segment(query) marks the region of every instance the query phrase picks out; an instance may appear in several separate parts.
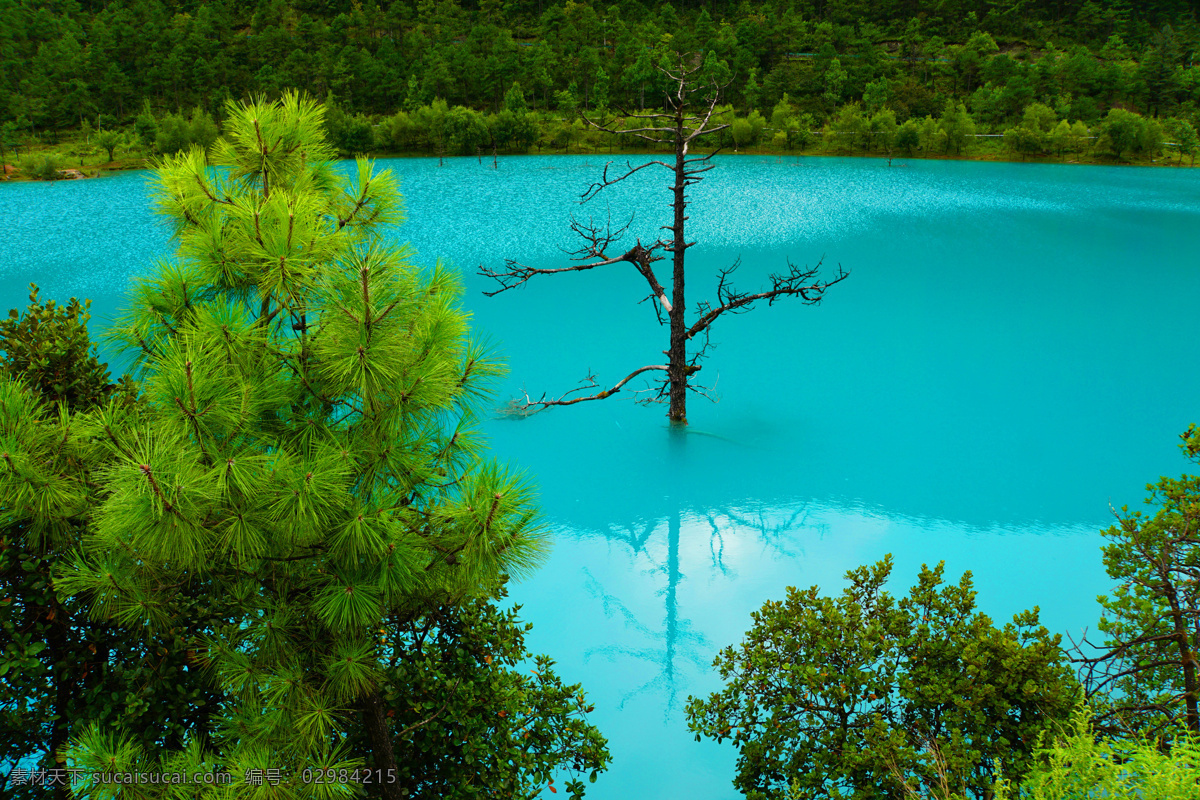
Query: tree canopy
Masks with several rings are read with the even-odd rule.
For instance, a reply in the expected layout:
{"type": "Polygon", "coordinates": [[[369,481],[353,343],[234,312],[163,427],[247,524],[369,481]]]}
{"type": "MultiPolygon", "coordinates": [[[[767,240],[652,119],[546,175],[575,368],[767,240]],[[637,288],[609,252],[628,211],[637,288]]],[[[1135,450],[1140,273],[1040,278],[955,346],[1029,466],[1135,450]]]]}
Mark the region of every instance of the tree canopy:
{"type": "Polygon", "coordinates": [[[517,83],[531,107],[562,110],[563,99],[586,110],[606,105],[643,107],[661,49],[708,54],[722,68],[733,104],[745,111],[771,109],[786,92],[804,111],[824,117],[846,102],[863,102],[872,110],[882,90],[899,121],[938,114],[948,101],[965,103],[979,122],[1015,122],[1033,99],[1054,100],[1068,119],[1093,123],[1115,104],[1151,115],[1195,116],[1200,88],[1194,57],[1198,36],[1196,2],[1105,0],[950,0],[936,4],[819,0],[658,4],[637,0],[614,4],[552,0],[504,4],[451,0],[434,3],[267,0],[251,3],[106,0],[49,4],[12,0],[0,8],[0,120],[27,132],[131,122],[148,101],[159,114],[187,115],[197,106],[220,117],[227,99],[297,89],[320,98],[332,94],[350,115],[409,112],[438,98],[473,110],[511,110],[511,88],[517,83]]]}
{"type": "Polygon", "coordinates": [[[344,796],[356,787],[306,781],[298,768],[277,787],[250,789],[245,776],[283,765],[374,773],[374,789],[388,799],[435,780],[402,772],[395,753],[451,735],[457,747],[480,747],[457,737],[468,729],[486,738],[495,727],[494,709],[529,720],[523,730],[503,729],[516,751],[491,773],[512,787],[548,779],[556,767],[595,772],[608,762],[604,740],[583,718],[587,702],[577,686],[564,686],[548,667],[537,682],[503,672],[525,656],[512,619],[486,607],[510,575],[524,576],[540,562],[548,544],[526,480],[488,457],[474,425],[499,365],[468,330],[456,278],[446,268],[418,269],[407,251],[384,243],[383,232],[403,216],[392,177],[360,159],[348,180],[334,172],[319,105],[290,92],[280,100],[229,105],[224,139],[165,158],[156,174],[158,211],[175,227],[178,254],[137,283],[109,338],[134,352],[141,403],[108,402],[70,421],[70,435],[42,436],[26,422],[42,416],[37,396],[5,383],[4,431],[9,447],[0,479],[0,509],[34,531],[56,531],[85,509],[89,520],[76,554],[55,564],[55,589],[86,602],[95,618],[152,635],[180,631],[196,601],[208,612],[209,625],[187,628],[188,669],[198,669],[220,694],[219,706],[175,743],[139,741],[126,725],[76,729],[67,757],[86,771],[231,772],[239,781],[212,792],[286,792],[299,797],[344,796]],[[424,668],[458,676],[432,689],[413,676],[424,668]],[[489,722],[469,729],[469,715],[450,722],[443,714],[467,708],[489,722]],[[439,668],[434,653],[447,645],[454,654],[439,668]],[[482,636],[470,628],[490,622],[495,629],[482,636]],[[490,705],[479,701],[483,689],[496,692],[490,705]]]}
{"type": "Polygon", "coordinates": [[[944,565],[924,567],[908,596],[897,599],[883,589],[893,567],[890,555],[878,563],[849,571],[840,597],[822,596],[819,587],[788,589],[784,601],[769,601],[752,616],[754,624],[741,645],[726,647],[713,662],[726,686],[706,699],[690,698],[687,710],[689,726],[698,735],[731,742],[740,750],[734,786],[751,800],[782,797],[787,790],[805,797],[899,798],[927,793],[945,784],[950,792],[978,798],[988,797],[1003,761],[1004,774],[1021,774],[1029,767],[1040,733],[1053,721],[1066,719],[1079,696],[1078,685],[1054,636],[1038,623],[1037,608],[1015,615],[1012,622],[998,628],[976,608],[970,572],[956,584],[943,584],[944,565]]]}
{"type": "MultiPolygon", "coordinates": [[[[1121,508],[1116,524],[1105,530],[1104,563],[1109,576],[1117,582],[1112,592],[1100,598],[1104,614],[1097,629],[1103,638],[1096,642],[1081,641],[1075,650],[1090,695],[1095,695],[1097,723],[1106,733],[1159,735],[1180,726],[1194,734],[1200,733],[1200,675],[1197,670],[1200,634],[1196,631],[1200,613],[1200,477],[1186,474],[1177,478],[1160,477],[1146,501],[1151,513],[1121,508]]],[[[1191,462],[1200,461],[1200,429],[1193,425],[1183,433],[1181,447],[1191,462]]]]}

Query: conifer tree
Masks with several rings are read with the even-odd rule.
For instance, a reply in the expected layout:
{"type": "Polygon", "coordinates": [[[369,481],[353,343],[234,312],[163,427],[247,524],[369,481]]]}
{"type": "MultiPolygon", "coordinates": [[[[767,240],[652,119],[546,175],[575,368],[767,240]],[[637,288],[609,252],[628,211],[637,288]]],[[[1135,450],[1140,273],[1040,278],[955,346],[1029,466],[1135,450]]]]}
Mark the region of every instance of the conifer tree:
{"type": "MultiPolygon", "coordinates": [[[[94,485],[86,443],[76,434],[79,417],[114,400],[123,407],[136,403],[136,388],[127,376],[113,384],[105,365],[94,355],[87,329],[88,305],[75,299],[64,305],[39,299],[39,288],[32,286],[28,309],[0,322],[0,538],[0,772],[0,795],[7,798],[68,797],[66,782],[21,780],[22,770],[47,772],[60,768],[62,752],[70,736],[91,722],[112,727],[123,718],[137,719],[131,737],[145,745],[178,743],[186,730],[203,730],[215,696],[198,674],[186,672],[186,642],[177,630],[149,636],[108,623],[90,622],[82,598],[66,598],[51,584],[51,570],[77,547],[88,526],[88,485],[94,485]]],[[[207,620],[191,618],[190,627],[203,630],[207,620]]]]}
{"type": "MultiPolygon", "coordinates": [[[[384,707],[385,670],[395,655],[388,633],[435,609],[494,594],[507,574],[520,575],[539,563],[547,545],[525,482],[484,457],[474,426],[477,406],[500,367],[468,332],[457,280],[444,267],[419,272],[406,251],[383,244],[383,227],[402,218],[393,178],[361,159],[347,182],[329,164],[333,154],[321,133],[323,108],[290,93],[280,101],[229,106],[225,137],[208,154],[198,148],[164,159],[157,173],[157,209],[175,226],[178,255],[136,284],[130,306],[118,319],[112,340],[133,350],[146,404],[136,413],[110,403],[81,429],[105,464],[89,537],[57,581],[62,590],[90,598],[95,616],[152,632],[175,625],[180,600],[200,585],[228,622],[195,639],[195,660],[219,685],[226,698],[209,742],[193,736],[174,752],[148,753],[119,731],[90,729],[69,753],[75,765],[88,771],[229,772],[235,783],[204,790],[219,796],[336,797],[359,792],[354,782],[316,782],[302,769],[370,769],[380,797],[400,798],[394,740],[438,718],[438,708],[403,731],[394,730],[384,707]],[[247,785],[254,770],[285,769],[279,785],[247,785]],[[365,748],[350,747],[350,731],[363,733],[365,748]]],[[[85,796],[104,796],[120,787],[94,787],[85,796]]],[[[170,787],[140,788],[148,796],[164,796],[170,787]]]]}
{"type": "MultiPolygon", "coordinates": [[[[1101,532],[1107,541],[1103,548],[1106,572],[1117,583],[1111,593],[1098,598],[1104,612],[1098,626],[1104,640],[1092,643],[1085,634],[1074,646],[1072,659],[1079,664],[1089,698],[1094,704],[1096,728],[1111,735],[1149,735],[1158,737],[1180,727],[1200,735],[1200,566],[1200,476],[1185,474],[1177,478],[1162,477],[1149,487],[1150,514],[1123,507],[1116,514],[1116,524],[1101,532]]],[[[1190,461],[1200,462],[1200,428],[1192,424],[1182,435],[1181,448],[1190,461]]]]}

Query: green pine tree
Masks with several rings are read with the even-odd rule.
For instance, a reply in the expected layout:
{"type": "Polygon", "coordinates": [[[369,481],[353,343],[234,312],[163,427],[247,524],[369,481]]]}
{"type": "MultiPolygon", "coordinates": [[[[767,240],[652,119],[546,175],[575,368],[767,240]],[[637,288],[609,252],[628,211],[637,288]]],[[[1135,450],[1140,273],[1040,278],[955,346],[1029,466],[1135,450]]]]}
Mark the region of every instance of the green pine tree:
{"type": "MultiPolygon", "coordinates": [[[[0,322],[0,510],[0,695],[0,762],[9,767],[22,760],[39,770],[57,770],[69,738],[91,722],[111,728],[125,719],[137,721],[131,738],[147,746],[178,744],[187,730],[203,732],[217,697],[196,672],[186,671],[186,643],[177,630],[149,636],[108,623],[88,621],[88,607],[82,598],[68,598],[52,584],[52,570],[79,546],[88,526],[89,485],[96,485],[86,440],[76,434],[87,412],[113,402],[124,408],[136,403],[136,386],[125,377],[115,384],[93,351],[87,329],[88,305],[73,298],[65,305],[40,300],[37,286],[31,287],[29,308],[0,322]]],[[[11,773],[0,778],[0,795],[15,800],[48,796],[62,800],[68,797],[66,783],[35,785],[11,773]]],[[[178,603],[191,628],[202,630],[211,622],[190,613],[198,606],[181,597],[178,603]]]]}
{"type": "MultiPolygon", "coordinates": [[[[431,612],[497,593],[506,575],[526,573],[542,560],[547,545],[525,482],[486,458],[474,426],[487,383],[501,368],[469,333],[456,279],[446,269],[417,270],[406,251],[383,244],[381,227],[401,220],[401,204],[391,176],[361,159],[349,181],[333,172],[320,106],[289,93],[281,101],[229,107],[225,136],[206,154],[199,148],[165,159],[157,174],[158,209],[175,227],[178,257],[136,285],[132,301],[117,323],[112,340],[133,349],[146,403],[136,412],[110,404],[79,426],[103,475],[82,553],[60,570],[59,589],[90,598],[95,616],[149,631],[168,629],[179,619],[179,604],[199,587],[228,623],[194,638],[195,663],[204,666],[226,696],[211,739],[190,738],[177,750],[151,751],[123,731],[89,729],[68,753],[75,765],[94,771],[230,772],[235,783],[204,790],[214,796],[346,797],[357,788],[305,781],[302,768],[380,769],[382,797],[402,797],[395,775],[397,732],[386,712],[392,632],[431,612]],[[252,787],[245,782],[251,771],[288,768],[279,786],[252,787]],[[354,748],[347,737],[353,730],[366,742],[354,748]]],[[[603,740],[587,763],[604,766],[603,740]]]]}

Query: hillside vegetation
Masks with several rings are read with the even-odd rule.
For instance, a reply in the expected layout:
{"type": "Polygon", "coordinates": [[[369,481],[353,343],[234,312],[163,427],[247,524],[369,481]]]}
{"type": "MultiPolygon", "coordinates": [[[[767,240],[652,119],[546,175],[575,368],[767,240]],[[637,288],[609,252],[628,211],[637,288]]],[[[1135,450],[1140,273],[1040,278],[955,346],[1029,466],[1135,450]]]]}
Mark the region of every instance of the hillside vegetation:
{"type": "Polygon", "coordinates": [[[981,135],[1016,131],[1004,144],[1008,155],[1091,153],[1098,147],[1111,158],[1153,157],[1170,142],[1182,157],[1193,153],[1200,97],[1200,67],[1193,62],[1198,39],[1197,3],[1183,0],[946,0],[935,4],[906,0],[785,0],[684,3],[418,0],[387,3],[302,0],[252,3],[139,0],[42,2],[2,0],[0,9],[0,150],[20,149],[80,135],[91,150],[67,155],[146,156],[215,140],[226,100],[298,89],[330,106],[329,133],[340,151],[459,153],[612,146],[604,140],[585,140],[577,115],[657,106],[664,84],[656,67],[676,52],[702,53],[740,125],[725,144],[804,150],[816,142],[827,152],[889,151],[958,154],[981,135]],[[1113,108],[1157,121],[1150,129],[1135,120],[1101,143],[1113,108]],[[94,138],[98,130],[130,128],[127,138],[94,138]],[[958,121],[940,125],[948,110],[958,121]],[[834,138],[820,134],[832,122],[834,138]]]}

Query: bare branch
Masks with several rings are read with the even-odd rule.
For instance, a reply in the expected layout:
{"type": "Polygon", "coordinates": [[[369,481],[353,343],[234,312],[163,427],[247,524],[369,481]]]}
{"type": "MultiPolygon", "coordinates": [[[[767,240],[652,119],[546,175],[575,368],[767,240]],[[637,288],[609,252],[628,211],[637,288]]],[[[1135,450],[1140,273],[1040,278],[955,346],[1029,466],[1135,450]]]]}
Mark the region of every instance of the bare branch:
{"type": "Polygon", "coordinates": [[[477,274],[496,280],[500,285],[500,289],[490,292],[483,292],[484,296],[493,297],[510,289],[517,288],[536,275],[583,271],[628,260],[625,255],[619,257],[603,260],[598,262],[559,268],[545,269],[526,266],[512,259],[506,259],[506,268],[502,271],[497,271],[481,265],[477,274]]]}
{"type": "Polygon", "coordinates": [[[580,202],[584,203],[596,196],[603,189],[625,180],[643,169],[652,165],[658,165],[669,169],[673,169],[672,165],[660,160],[653,160],[635,167],[627,161],[627,169],[625,173],[615,178],[609,178],[608,171],[613,162],[607,162],[604,168],[601,180],[591,185],[581,196],[580,202]]]}
{"type": "Polygon", "coordinates": [[[735,290],[729,283],[729,278],[740,264],[740,260],[729,268],[721,271],[718,286],[718,304],[715,308],[706,303],[700,303],[698,311],[700,318],[686,331],[686,338],[690,339],[705,330],[721,315],[727,313],[741,313],[748,310],[758,301],[766,300],[769,305],[782,297],[799,297],[805,305],[814,305],[819,303],[827,289],[847,278],[849,273],[840,268],[836,276],[829,280],[815,280],[821,266],[821,262],[814,268],[800,268],[789,262],[789,271],[784,274],[774,274],[770,275],[771,289],[751,294],[735,290]]]}
{"type": "Polygon", "coordinates": [[[665,376],[655,385],[634,391],[635,403],[645,406],[661,403],[668,399],[669,395],[669,379],[665,376]]]}
{"type": "Polygon", "coordinates": [[[692,132],[685,138],[685,143],[689,143],[698,136],[707,133],[714,133],[729,127],[727,123],[708,130],[707,126],[715,110],[720,91],[715,91],[709,103],[708,108],[700,122],[692,132]]]}
{"type": "Polygon", "coordinates": [[[589,217],[588,223],[580,223],[572,213],[570,227],[573,232],[584,240],[584,244],[575,250],[562,250],[574,260],[585,260],[595,258],[603,259],[608,247],[621,239],[632,223],[635,215],[631,214],[626,224],[615,230],[612,229],[610,211],[607,223],[602,227],[595,223],[594,218],[589,217]]]}
{"type": "MultiPolygon", "coordinates": [[[[713,90],[702,115],[689,115],[680,120],[672,113],[633,114],[616,108],[621,117],[628,119],[665,120],[675,123],[667,127],[650,126],[620,130],[594,122],[585,115],[580,115],[585,123],[599,130],[615,135],[630,134],[647,141],[658,143],[672,142],[679,133],[684,132],[683,143],[685,153],[693,140],[700,136],[715,133],[728,128],[728,123],[709,128],[723,86],[711,83],[704,88],[713,90]],[[659,136],[647,136],[648,132],[659,136]]],[[[668,94],[667,98],[675,109],[686,104],[687,84],[689,78],[700,70],[700,65],[677,75],[668,70],[659,70],[678,85],[675,96],[668,94]]]]}
{"type": "Polygon", "coordinates": [[[710,327],[703,330],[703,342],[700,347],[696,350],[688,360],[688,365],[699,370],[699,362],[708,356],[708,352],[716,347],[711,343],[710,336],[710,327]]]}
{"type": "MultiPolygon", "coordinates": [[[[626,111],[623,107],[614,107],[613,110],[617,112],[620,117],[625,118],[648,119],[674,119],[674,115],[660,112],[650,113],[634,113],[626,111]]],[[[602,127],[594,123],[591,123],[582,113],[581,117],[587,122],[595,127],[602,127]]],[[[614,132],[620,133],[625,131],[607,131],[614,132]]],[[[606,128],[600,128],[603,130],[609,130],[606,128]]]]}
{"type": "Polygon", "coordinates": [[[602,126],[596,123],[588,121],[591,125],[599,130],[615,135],[639,133],[660,133],[666,135],[670,135],[674,133],[674,128],[662,127],[648,127],[621,129],[610,128],[606,126],[602,126]]]}
{"type": "Polygon", "coordinates": [[[668,365],[648,365],[636,369],[609,389],[581,397],[570,397],[574,393],[600,387],[594,375],[590,374],[580,382],[580,386],[555,399],[545,399],[544,394],[541,399],[533,400],[526,392],[523,402],[512,400],[503,410],[503,414],[511,416],[527,416],[553,406],[565,406],[587,401],[605,399],[620,391],[622,387],[639,374],[649,371],[668,371],[668,365]]]}
{"type": "Polygon", "coordinates": [[[709,387],[693,383],[689,383],[687,386],[688,391],[694,392],[712,403],[716,403],[720,401],[720,397],[716,391],[716,386],[719,379],[718,375],[718,381],[714,381],[713,385],[709,387]]]}
{"type": "Polygon", "coordinates": [[[603,247],[616,238],[612,235],[599,233],[582,226],[577,230],[586,240],[590,237],[590,245],[597,249],[589,251],[589,244],[572,254],[579,257],[595,256],[602,260],[572,266],[556,268],[537,268],[524,265],[512,259],[506,260],[506,268],[498,271],[481,265],[478,272],[481,276],[493,278],[501,287],[491,292],[483,292],[484,296],[493,297],[503,292],[520,286],[536,275],[584,271],[621,262],[630,262],[646,278],[652,292],[669,312],[671,307],[663,288],[656,278],[650,265],[655,261],[661,260],[661,256],[654,256],[652,251],[658,247],[658,242],[646,249],[638,239],[635,246],[619,257],[603,258],[603,247]]]}

